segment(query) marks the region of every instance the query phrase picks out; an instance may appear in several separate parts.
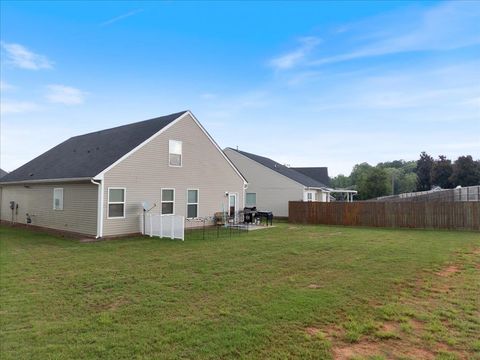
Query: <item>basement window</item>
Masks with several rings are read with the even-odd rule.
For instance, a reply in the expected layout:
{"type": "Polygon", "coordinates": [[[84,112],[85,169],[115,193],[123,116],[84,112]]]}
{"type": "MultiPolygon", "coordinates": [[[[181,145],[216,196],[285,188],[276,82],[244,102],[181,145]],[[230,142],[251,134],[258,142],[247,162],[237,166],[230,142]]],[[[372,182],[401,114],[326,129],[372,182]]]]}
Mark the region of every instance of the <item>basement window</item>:
{"type": "Polygon", "coordinates": [[[124,188],[108,188],[108,219],[117,218],[125,218],[125,203],[126,195],[125,197],[126,189],[124,188]]]}
{"type": "Polygon", "coordinates": [[[182,165],[182,143],[181,141],[173,140],[169,140],[169,165],[175,167],[181,167],[182,165]]]}
{"type": "Polygon", "coordinates": [[[63,188],[54,188],[53,191],[53,210],[63,210],[63,188]]]}

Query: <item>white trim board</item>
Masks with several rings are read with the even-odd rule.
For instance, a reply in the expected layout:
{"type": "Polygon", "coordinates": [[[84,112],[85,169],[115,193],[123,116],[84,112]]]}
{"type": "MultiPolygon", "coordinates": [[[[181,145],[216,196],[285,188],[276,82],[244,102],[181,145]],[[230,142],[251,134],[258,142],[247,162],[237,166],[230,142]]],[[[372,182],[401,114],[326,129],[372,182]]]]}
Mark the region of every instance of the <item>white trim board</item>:
{"type": "Polygon", "coordinates": [[[214,145],[223,157],[234,170],[237,174],[243,181],[244,185],[249,183],[247,181],[235,166],[230,160],[219,146],[211,136],[208,132],[193,114],[189,111],[188,112],[195,122],[208,138],[214,145]]]}
{"type": "Polygon", "coordinates": [[[95,176],[94,175],[94,180],[103,180],[104,174],[121,162],[153,140],[184,117],[189,114],[189,110],[161,129],[150,137],[121,157],[114,162],[105,169],[95,176]]]}
{"type": "Polygon", "coordinates": [[[112,164],[92,178],[95,180],[103,180],[104,174],[111,169],[147,144],[156,138],[168,129],[173,126],[182,119],[188,115],[192,118],[197,125],[220,153],[227,162],[241,179],[243,180],[244,184],[249,184],[246,180],[234,165],[228,158],[222,150],[194,115],[188,110],[183,114],[166,126],[159,130],[159,131],[130,151],[117,160],[112,164]]]}

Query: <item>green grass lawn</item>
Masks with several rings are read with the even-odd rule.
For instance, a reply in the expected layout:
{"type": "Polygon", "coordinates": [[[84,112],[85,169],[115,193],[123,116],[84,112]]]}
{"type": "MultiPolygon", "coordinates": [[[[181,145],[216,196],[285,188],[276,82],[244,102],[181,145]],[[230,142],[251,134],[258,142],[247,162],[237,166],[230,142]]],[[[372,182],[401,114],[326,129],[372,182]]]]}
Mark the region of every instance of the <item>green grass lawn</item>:
{"type": "Polygon", "coordinates": [[[5,227],[0,228],[1,244],[0,268],[1,272],[0,342],[2,359],[175,359],[179,358],[342,359],[354,358],[387,359],[480,359],[480,237],[479,233],[436,231],[377,229],[317,226],[297,226],[281,223],[274,228],[218,239],[187,238],[185,242],[153,238],[139,238],[85,243],[30,231],[5,227]]]}

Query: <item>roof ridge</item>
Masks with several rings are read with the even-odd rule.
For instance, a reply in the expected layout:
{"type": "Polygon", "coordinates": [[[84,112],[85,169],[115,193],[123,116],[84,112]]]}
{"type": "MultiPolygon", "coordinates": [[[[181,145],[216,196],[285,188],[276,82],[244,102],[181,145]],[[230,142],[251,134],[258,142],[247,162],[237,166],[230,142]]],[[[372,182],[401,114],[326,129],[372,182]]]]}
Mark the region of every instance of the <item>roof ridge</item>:
{"type": "Polygon", "coordinates": [[[251,160],[256,162],[263,166],[268,168],[304,186],[309,187],[328,187],[318,180],[306,175],[292,167],[289,167],[279,163],[276,161],[267,157],[232,148],[228,148],[242,155],[247,157],[251,160]],[[265,163],[262,163],[257,160],[261,160],[269,162],[274,163],[273,166],[269,166],[265,163]],[[292,173],[296,174],[297,179],[288,175],[293,175],[292,173]]]}
{"type": "Polygon", "coordinates": [[[190,112],[187,110],[137,122],[106,129],[72,137],[60,143],[9,173],[1,178],[0,182],[36,181],[40,180],[68,178],[86,178],[95,176],[133,149],[164,128],[190,112]]]}
{"type": "Polygon", "coordinates": [[[94,131],[87,133],[82,134],[73,136],[68,139],[67,140],[76,138],[89,135],[105,132],[130,126],[137,125],[151,121],[172,116],[177,115],[176,117],[178,117],[188,112],[190,110],[186,110],[180,112],[164,115],[149,119],[139,121],[127,124],[116,126],[110,128],[94,131]]]}

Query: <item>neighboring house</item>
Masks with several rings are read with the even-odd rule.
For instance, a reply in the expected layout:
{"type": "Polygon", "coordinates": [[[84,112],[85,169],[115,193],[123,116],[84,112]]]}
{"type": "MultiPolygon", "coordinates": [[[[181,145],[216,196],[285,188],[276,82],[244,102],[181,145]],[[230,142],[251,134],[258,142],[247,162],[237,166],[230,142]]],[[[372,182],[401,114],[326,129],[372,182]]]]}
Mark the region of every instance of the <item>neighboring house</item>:
{"type": "Polygon", "coordinates": [[[328,173],[328,168],[326,167],[290,167],[293,169],[304,174],[305,175],[313,179],[318,181],[323,184],[327,186],[330,186],[330,179],[328,173]]]}
{"type": "Polygon", "coordinates": [[[1,178],[8,174],[9,173],[0,168],[0,178],[1,178]]]}
{"type": "Polygon", "coordinates": [[[223,150],[231,161],[248,180],[248,188],[246,194],[246,207],[256,206],[258,210],[269,210],[273,212],[274,216],[284,217],[288,217],[288,201],[321,201],[326,202],[330,201],[330,190],[326,184],[318,180],[326,175],[328,178],[328,172],[326,168],[293,168],[282,165],[268,158],[242,151],[229,148],[223,150]],[[306,175],[310,174],[318,179],[306,175]]]}
{"type": "Polygon", "coordinates": [[[150,211],[156,213],[181,215],[189,218],[213,216],[215,212],[231,209],[236,211],[243,208],[246,181],[190,111],[179,113],[74,137],[67,140],[2,178],[0,184],[2,189],[1,220],[26,223],[28,212],[34,225],[102,237],[139,233],[144,202],[157,206],[150,211]],[[9,205],[14,202],[13,211],[9,205]]]}

